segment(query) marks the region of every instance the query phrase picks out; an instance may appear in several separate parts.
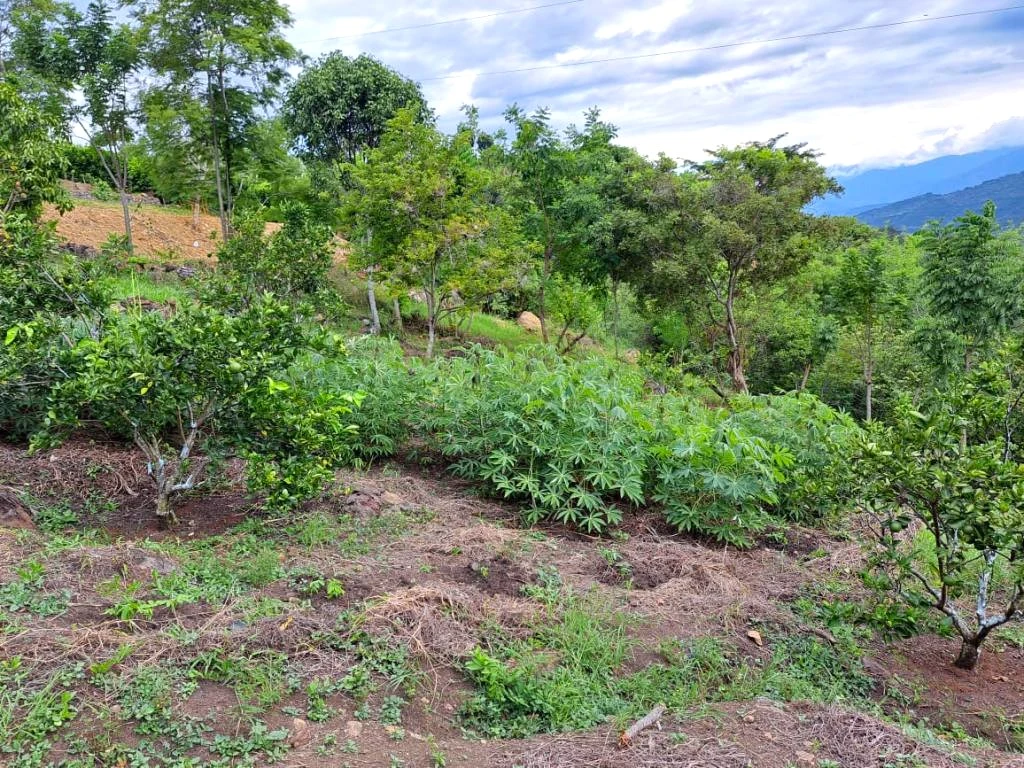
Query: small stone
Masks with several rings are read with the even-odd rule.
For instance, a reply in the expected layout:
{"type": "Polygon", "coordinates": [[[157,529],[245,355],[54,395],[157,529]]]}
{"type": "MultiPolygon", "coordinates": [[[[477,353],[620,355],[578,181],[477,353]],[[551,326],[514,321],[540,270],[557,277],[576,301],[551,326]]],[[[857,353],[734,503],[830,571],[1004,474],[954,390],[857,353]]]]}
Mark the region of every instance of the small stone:
{"type": "Polygon", "coordinates": [[[293,747],[304,745],[310,740],[311,735],[309,726],[307,722],[300,718],[293,718],[289,739],[289,744],[293,747]]]}
{"type": "Polygon", "coordinates": [[[359,738],[363,730],[363,723],[356,721],[347,721],[345,727],[345,733],[346,737],[353,740],[359,738]]]}
{"type": "Polygon", "coordinates": [[[385,505],[393,507],[401,506],[404,500],[397,494],[389,491],[385,491],[379,496],[380,501],[385,505]]]}
{"type": "Polygon", "coordinates": [[[796,759],[798,763],[812,765],[816,764],[816,759],[814,755],[808,752],[799,749],[796,753],[796,759]]]}

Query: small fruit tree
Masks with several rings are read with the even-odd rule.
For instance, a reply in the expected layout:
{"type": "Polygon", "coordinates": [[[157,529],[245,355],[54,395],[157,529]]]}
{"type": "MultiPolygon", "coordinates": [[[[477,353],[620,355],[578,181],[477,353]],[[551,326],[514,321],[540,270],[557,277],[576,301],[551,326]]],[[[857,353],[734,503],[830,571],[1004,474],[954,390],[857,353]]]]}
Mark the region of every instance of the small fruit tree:
{"type": "Polygon", "coordinates": [[[156,487],[156,515],[167,526],[176,521],[172,505],[173,496],[197,487],[202,467],[196,456],[204,447],[218,446],[224,453],[238,453],[249,459],[251,486],[269,493],[271,501],[286,506],[330,478],[330,469],[349,457],[351,441],[345,438],[355,429],[344,418],[360,400],[355,394],[335,393],[328,398],[302,390],[285,379],[317,340],[294,318],[294,307],[266,294],[235,315],[188,304],[166,317],[159,313],[132,311],[110,317],[100,337],[82,339],[74,349],[76,376],[55,386],[51,398],[49,433],[91,423],[134,442],[147,459],[147,469],[156,487]]]}
{"type": "MultiPolygon", "coordinates": [[[[1014,457],[1013,429],[1006,430],[1001,439],[980,440],[963,445],[963,426],[979,414],[978,404],[994,396],[977,385],[966,385],[952,398],[947,393],[922,412],[903,404],[890,427],[875,427],[865,441],[857,468],[866,484],[862,505],[871,518],[876,547],[872,560],[878,585],[914,605],[928,605],[944,613],[963,642],[955,665],[970,670],[978,664],[982,644],[994,629],[1024,615],[1024,467],[1014,457]]],[[[1013,424],[1021,397],[1009,390],[1002,393],[1007,408],[1002,412],[1006,424],[1013,424]]]]}

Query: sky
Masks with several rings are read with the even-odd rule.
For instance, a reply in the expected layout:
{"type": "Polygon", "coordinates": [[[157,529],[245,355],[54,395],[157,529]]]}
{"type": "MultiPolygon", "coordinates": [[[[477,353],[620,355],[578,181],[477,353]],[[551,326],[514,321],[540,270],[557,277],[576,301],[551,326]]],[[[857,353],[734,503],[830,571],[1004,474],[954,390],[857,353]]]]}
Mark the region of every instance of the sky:
{"type": "Polygon", "coordinates": [[[662,152],[679,160],[701,158],[705,149],[764,139],[783,133],[824,153],[821,161],[837,171],[889,166],[1024,142],[1024,6],[1006,12],[946,19],[935,17],[1014,6],[1013,0],[534,0],[361,0],[286,0],[296,22],[287,37],[312,59],[338,49],[351,56],[366,52],[420,83],[444,130],[454,130],[464,103],[478,106],[485,129],[500,128],[505,107],[514,102],[525,108],[548,107],[557,126],[581,123],[584,110],[598,105],[604,119],[619,127],[619,140],[652,157],[662,152]],[[714,46],[928,18],[921,23],[608,62],[502,74],[490,73],[714,46]],[[526,11],[408,30],[392,29],[530,8],[526,11]]]}

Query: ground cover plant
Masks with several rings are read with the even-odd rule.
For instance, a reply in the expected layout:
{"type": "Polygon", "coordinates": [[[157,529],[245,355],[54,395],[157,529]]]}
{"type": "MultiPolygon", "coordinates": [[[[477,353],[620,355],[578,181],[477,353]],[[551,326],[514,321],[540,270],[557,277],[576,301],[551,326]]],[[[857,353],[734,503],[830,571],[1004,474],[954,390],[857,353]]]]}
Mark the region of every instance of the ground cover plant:
{"type": "Polygon", "coordinates": [[[128,0],[119,7],[22,0],[0,4],[0,763],[13,766],[537,766],[1018,766],[1024,742],[1019,666],[1024,659],[1024,408],[1023,231],[1005,226],[993,204],[906,235],[811,212],[818,198],[839,188],[813,148],[778,137],[713,149],[703,163],[648,158],[625,144],[597,108],[561,130],[549,110],[510,105],[498,130],[471,104],[451,133],[415,83],[371,56],[306,59],[284,37],[292,17],[278,1],[128,0]],[[74,198],[84,202],[74,223],[60,218],[74,198]]]}

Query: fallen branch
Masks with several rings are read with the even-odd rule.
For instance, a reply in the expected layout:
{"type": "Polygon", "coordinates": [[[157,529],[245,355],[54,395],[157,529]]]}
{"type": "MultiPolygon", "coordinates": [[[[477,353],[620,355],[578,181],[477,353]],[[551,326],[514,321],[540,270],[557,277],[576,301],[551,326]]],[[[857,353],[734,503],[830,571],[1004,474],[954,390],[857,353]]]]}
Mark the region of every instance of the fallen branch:
{"type": "Polygon", "coordinates": [[[620,735],[619,742],[619,746],[623,748],[630,746],[634,738],[644,730],[655,724],[666,711],[666,707],[662,704],[658,704],[646,715],[637,721],[620,735]]]}

